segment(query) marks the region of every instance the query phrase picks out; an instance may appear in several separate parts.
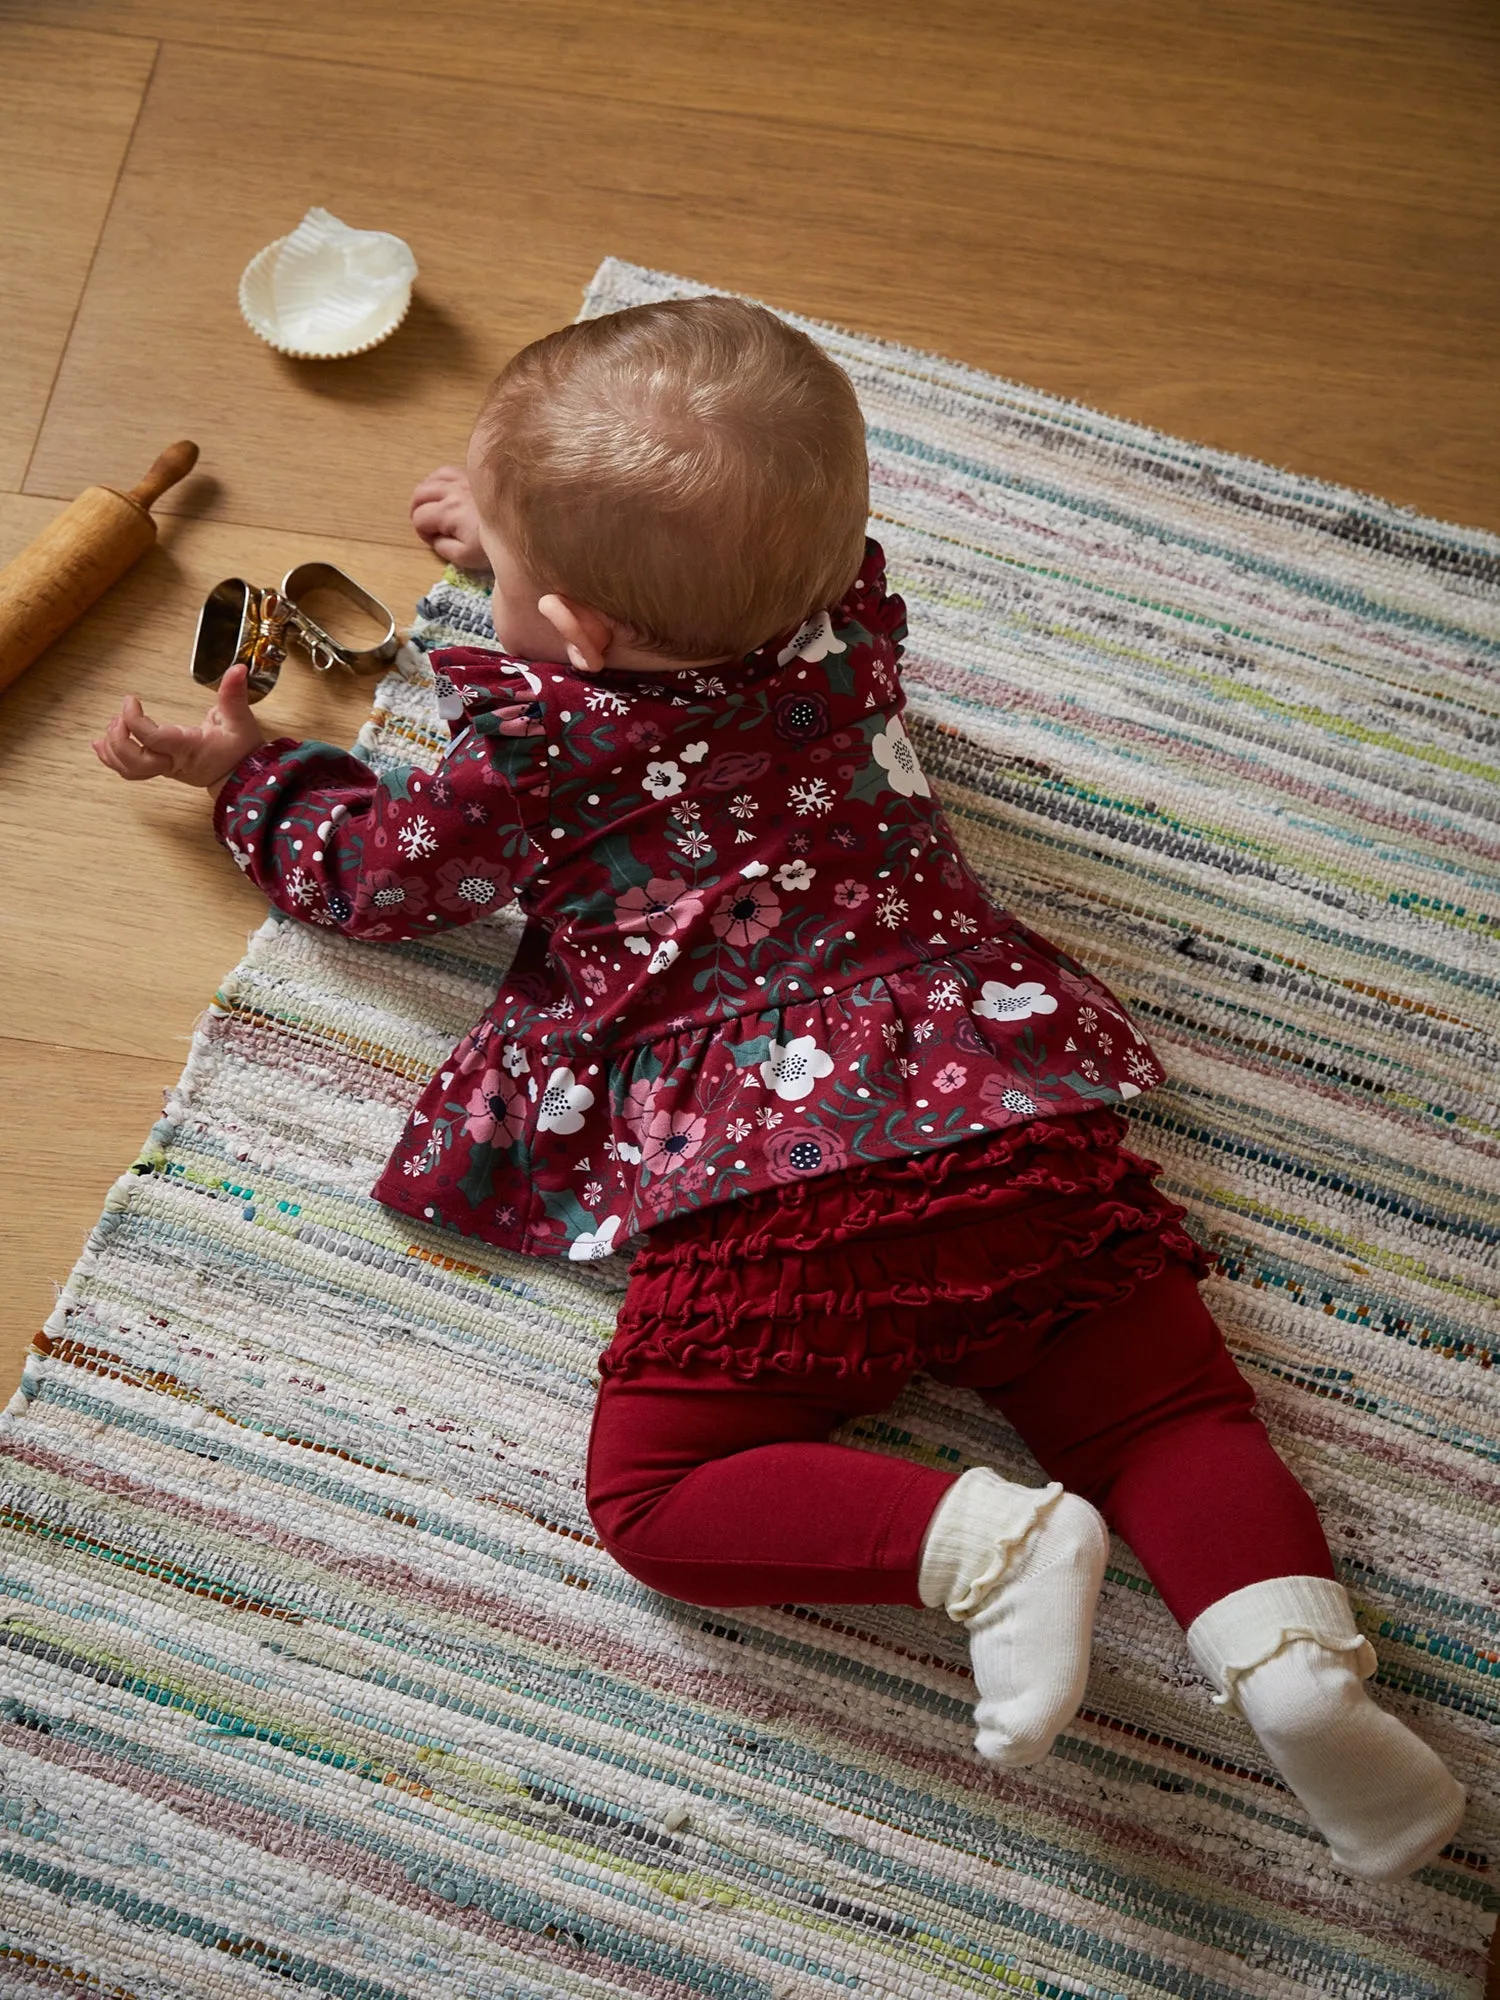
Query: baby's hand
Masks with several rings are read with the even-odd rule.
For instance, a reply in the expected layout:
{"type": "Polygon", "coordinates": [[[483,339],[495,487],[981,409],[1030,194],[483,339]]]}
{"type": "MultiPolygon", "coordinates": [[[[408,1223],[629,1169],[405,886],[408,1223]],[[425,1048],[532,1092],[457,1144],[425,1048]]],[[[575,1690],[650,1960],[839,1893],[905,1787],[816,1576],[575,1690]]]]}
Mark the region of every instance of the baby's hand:
{"type": "Polygon", "coordinates": [[[192,786],[215,789],[236,767],[248,753],[268,740],[252,712],[247,693],[249,666],[240,662],[227,670],[219,684],[216,702],[200,727],[156,723],[145,714],[137,697],[129,695],[101,738],[91,744],[100,761],[129,781],[166,776],[192,786]]]}
{"type": "Polygon", "coordinates": [[[479,537],[479,519],[467,474],[459,468],[443,465],[418,484],[414,490],[411,505],[411,518],[418,534],[440,557],[463,570],[488,575],[490,563],[479,537]]]}

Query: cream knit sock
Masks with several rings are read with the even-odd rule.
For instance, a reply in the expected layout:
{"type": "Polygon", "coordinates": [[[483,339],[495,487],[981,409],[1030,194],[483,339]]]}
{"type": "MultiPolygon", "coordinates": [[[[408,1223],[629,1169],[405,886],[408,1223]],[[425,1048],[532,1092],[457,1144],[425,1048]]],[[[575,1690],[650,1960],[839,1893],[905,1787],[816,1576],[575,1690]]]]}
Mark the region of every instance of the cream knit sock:
{"type": "Polygon", "coordinates": [[[1057,1483],[1036,1489],[1007,1481],[989,1467],[976,1465],[957,1478],[937,1507],[924,1538],[917,1588],[924,1602],[968,1626],[972,1670],[978,1688],[976,1748],[981,1756],[1005,1766],[1039,1763],[1079,1706],[1087,1677],[1094,1611],[1108,1549],[1108,1533],[1095,1508],[1057,1483]]]}
{"type": "Polygon", "coordinates": [[[1320,1577],[1285,1577],[1246,1587],[1210,1606],[1188,1629],[1187,1642],[1194,1659],[1221,1690],[1216,1701],[1242,1715],[1329,1845],[1335,1862],[1351,1874],[1374,1881],[1395,1881],[1430,1861],[1458,1830],[1467,1796],[1432,1749],[1371,1699],[1362,1681],[1377,1667],[1373,1650],[1357,1629],[1347,1596],[1339,1584],[1320,1577]]]}

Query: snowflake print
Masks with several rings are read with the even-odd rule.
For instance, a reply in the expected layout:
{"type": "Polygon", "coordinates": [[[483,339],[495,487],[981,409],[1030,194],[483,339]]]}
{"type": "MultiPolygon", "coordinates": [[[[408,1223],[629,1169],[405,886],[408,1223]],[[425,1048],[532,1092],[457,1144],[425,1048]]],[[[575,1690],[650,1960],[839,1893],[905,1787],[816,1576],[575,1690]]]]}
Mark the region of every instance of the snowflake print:
{"type": "Polygon", "coordinates": [[[754,815],[758,809],[758,801],[750,793],[740,793],[730,803],[728,809],[731,815],[739,819],[746,819],[754,815]]]}
{"type": "Polygon", "coordinates": [[[882,891],[877,901],[878,920],[883,926],[893,929],[897,928],[908,914],[909,903],[892,886],[882,891]]]}
{"type": "Polygon", "coordinates": [[[859,844],[859,837],[854,828],[847,825],[839,825],[829,829],[829,837],[834,844],[847,850],[856,848],[859,844]]]}
{"type": "Polygon", "coordinates": [[[430,855],[436,851],[437,842],[432,824],[422,815],[417,815],[397,832],[397,843],[408,860],[415,861],[430,855]]]}
{"type": "Polygon", "coordinates": [[[615,691],[592,686],[585,696],[586,705],[590,710],[607,715],[622,716],[629,712],[630,698],[615,691]]]}
{"type": "Polygon", "coordinates": [[[928,997],[929,1005],[939,1012],[961,1005],[962,990],[958,982],[950,977],[939,980],[929,991],[928,997]]]}
{"type": "Polygon", "coordinates": [[[796,829],[787,838],[788,849],[795,856],[806,855],[812,848],[812,835],[805,829],[796,829]]]}
{"type": "Polygon", "coordinates": [[[649,762],[641,787],[659,802],[674,795],[682,789],[686,781],[686,775],[677,763],[668,760],[649,762]]]}
{"type": "Polygon", "coordinates": [[[776,871],[774,879],[784,892],[800,892],[809,889],[817,872],[800,859],[785,864],[776,871]]]}
{"type": "Polygon", "coordinates": [[[314,900],[317,893],[317,884],[301,867],[293,869],[287,879],[286,887],[289,894],[299,906],[305,906],[314,900]]]}
{"type": "Polygon", "coordinates": [[[834,800],[831,788],[826,781],[820,778],[797,781],[790,787],[787,794],[788,802],[799,815],[804,816],[824,814],[831,810],[834,800]]]}
{"type": "Polygon", "coordinates": [[[962,1089],[967,1080],[967,1069],[962,1065],[950,1062],[938,1071],[933,1080],[934,1088],[942,1094],[951,1095],[962,1089]]]}
{"type": "Polygon", "coordinates": [[[1132,1048],[1125,1053],[1125,1066],[1139,1085],[1144,1086],[1159,1081],[1159,1073],[1153,1063],[1136,1048],[1132,1048]]]}

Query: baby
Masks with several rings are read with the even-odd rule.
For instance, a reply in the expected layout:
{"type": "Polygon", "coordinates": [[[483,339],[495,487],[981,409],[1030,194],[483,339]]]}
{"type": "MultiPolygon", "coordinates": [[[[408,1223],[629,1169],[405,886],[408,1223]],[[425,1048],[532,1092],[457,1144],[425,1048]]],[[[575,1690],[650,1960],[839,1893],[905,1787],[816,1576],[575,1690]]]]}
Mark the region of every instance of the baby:
{"type": "Polygon", "coordinates": [[[963,860],[902,723],[904,608],[866,531],[869,472],[853,385],[816,344],[761,307],[710,297],[641,307],[560,329],[511,360],[479,413],[464,473],[447,467],[416,488],[413,519],[439,555],[493,574],[491,645],[433,652],[438,705],[453,737],[440,768],[385,776],[326,743],[264,738],[235,667],[201,729],[156,724],[131,697],[94,749],[122,777],[170,776],[216,793],[215,831],[237,862],[286,914],[364,940],[416,940],[519,901],[527,926],[501,993],[423,1092],[374,1193],[396,1211],[521,1252],[579,1259],[635,1248],[617,1330],[605,1353],[587,1458],[586,1503],[606,1549],[636,1579],[694,1604],[891,1603],[943,1608],[969,1634],[978,1753],[1008,1767],[1042,1759],[1081,1702],[1110,1526],[1130,1542],[1225,1705],[1244,1717],[1347,1871],[1392,1880],[1431,1859],[1459,1827],[1465,1795],[1433,1751],[1368,1696],[1375,1659],[1339,1583],[1312,1503],[1275,1452],[1197,1287],[1208,1266],[1113,1109],[1162,1080],[1150,1049],[1105,986],[990,900],[963,860]],[[919,1369],[972,1389],[1014,1423],[1050,1481],[1032,1488],[980,1464],[960,1473],[826,1441],[848,1418],[884,1410],[919,1369]]]}

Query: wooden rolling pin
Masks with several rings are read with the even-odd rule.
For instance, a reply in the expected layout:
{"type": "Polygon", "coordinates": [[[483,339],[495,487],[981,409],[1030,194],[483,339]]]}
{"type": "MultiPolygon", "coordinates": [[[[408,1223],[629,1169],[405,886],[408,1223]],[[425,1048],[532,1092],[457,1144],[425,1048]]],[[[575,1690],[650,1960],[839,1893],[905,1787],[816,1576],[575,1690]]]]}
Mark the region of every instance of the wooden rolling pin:
{"type": "Polygon", "coordinates": [[[87,488],[0,572],[0,691],[5,688],[156,543],[157,526],[149,510],[162,493],[190,473],[200,454],[197,444],[183,439],[164,450],[138,485],[127,494],[100,485],[87,488]]]}

